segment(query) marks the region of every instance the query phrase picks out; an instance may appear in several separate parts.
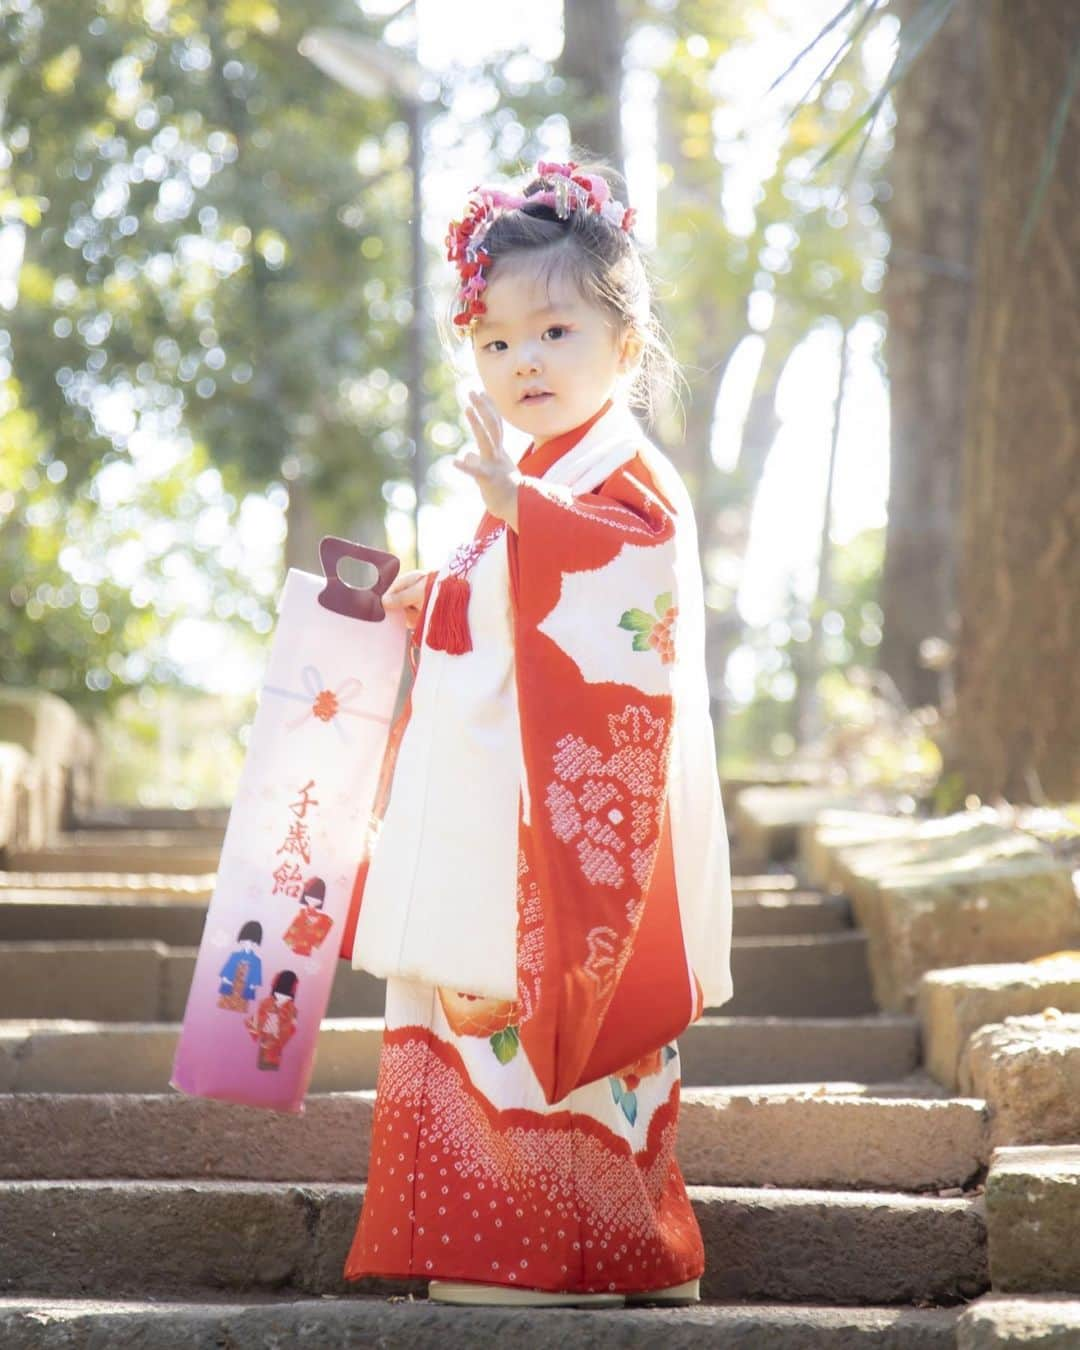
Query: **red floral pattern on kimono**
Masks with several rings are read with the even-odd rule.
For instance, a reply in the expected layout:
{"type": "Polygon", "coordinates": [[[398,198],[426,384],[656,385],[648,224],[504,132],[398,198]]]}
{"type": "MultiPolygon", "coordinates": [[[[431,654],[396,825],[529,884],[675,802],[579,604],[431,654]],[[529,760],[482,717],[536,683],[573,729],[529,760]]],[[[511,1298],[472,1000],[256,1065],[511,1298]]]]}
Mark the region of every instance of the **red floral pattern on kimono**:
{"type": "Polygon", "coordinates": [[[282,939],[297,955],[308,956],[315,949],[319,948],[333,924],[333,918],[328,914],[303,905],[298,911],[282,939]]]}

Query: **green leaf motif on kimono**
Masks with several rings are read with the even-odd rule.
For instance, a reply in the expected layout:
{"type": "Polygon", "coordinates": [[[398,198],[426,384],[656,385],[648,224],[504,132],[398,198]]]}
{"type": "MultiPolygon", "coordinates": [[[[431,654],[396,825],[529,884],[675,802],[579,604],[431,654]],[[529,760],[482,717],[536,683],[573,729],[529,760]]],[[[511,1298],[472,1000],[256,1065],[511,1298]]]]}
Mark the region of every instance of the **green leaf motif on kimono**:
{"type": "Polygon", "coordinates": [[[651,631],[655,624],[655,617],[640,609],[635,608],[624,612],[618,625],[622,629],[646,635],[651,631]]]}
{"type": "Polygon", "coordinates": [[[611,1087],[614,1103],[619,1103],[624,1093],[622,1082],[618,1077],[610,1076],[609,1081],[611,1087]]]}
{"type": "Polygon", "coordinates": [[[662,619],[666,614],[667,610],[673,606],[673,595],[670,591],[657,597],[655,604],[655,611],[657,616],[662,619]]]}
{"type": "Polygon", "coordinates": [[[676,1057],[676,1051],[674,1047],[670,1045],[665,1045],[663,1048],[663,1062],[667,1063],[676,1057]]]}
{"type": "Polygon", "coordinates": [[[505,1065],[511,1061],[517,1053],[519,1044],[519,1035],[516,1026],[509,1026],[502,1030],[492,1035],[489,1040],[496,1057],[500,1063],[505,1065]]]}

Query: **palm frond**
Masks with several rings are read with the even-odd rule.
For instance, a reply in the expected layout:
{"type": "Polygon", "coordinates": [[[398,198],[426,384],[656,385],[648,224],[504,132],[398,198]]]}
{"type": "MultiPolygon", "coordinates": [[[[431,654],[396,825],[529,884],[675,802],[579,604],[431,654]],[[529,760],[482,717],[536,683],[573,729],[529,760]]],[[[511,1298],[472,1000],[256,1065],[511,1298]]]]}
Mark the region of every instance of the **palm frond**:
{"type": "MultiPolygon", "coordinates": [[[[823,97],[831,85],[835,73],[841,63],[857,42],[865,26],[881,3],[887,4],[889,0],[869,0],[867,7],[857,23],[850,33],[846,34],[833,55],[812,82],[804,94],[791,108],[782,125],[786,126],[809,101],[814,88],[820,83],[821,89],[818,98],[823,97]]],[[[825,35],[828,29],[823,29],[815,42],[825,35]]]]}
{"type": "Polygon", "coordinates": [[[1039,178],[1034,197],[1030,205],[1021,235],[1019,258],[1024,257],[1042,205],[1064,133],[1069,107],[1080,83],[1080,37],[1078,39],[1067,69],[1065,83],[1058,104],[1052,126],[1050,139],[1044,151],[1039,178]]]}
{"type": "Polygon", "coordinates": [[[835,156],[862,127],[867,124],[867,140],[872,131],[873,122],[886,98],[923,52],[948,17],[957,0],[923,0],[921,7],[900,29],[897,54],[881,88],[868,103],[853,124],[835,140],[812,167],[811,174],[815,173],[835,156]]]}
{"type": "MultiPolygon", "coordinates": [[[[849,12],[865,2],[865,0],[847,0],[842,8],[811,41],[792,61],[788,66],[773,82],[769,87],[765,94],[771,93],[817,44],[835,27],[840,23],[849,12]]],[[[876,0],[871,1],[876,4],[876,0]]]]}

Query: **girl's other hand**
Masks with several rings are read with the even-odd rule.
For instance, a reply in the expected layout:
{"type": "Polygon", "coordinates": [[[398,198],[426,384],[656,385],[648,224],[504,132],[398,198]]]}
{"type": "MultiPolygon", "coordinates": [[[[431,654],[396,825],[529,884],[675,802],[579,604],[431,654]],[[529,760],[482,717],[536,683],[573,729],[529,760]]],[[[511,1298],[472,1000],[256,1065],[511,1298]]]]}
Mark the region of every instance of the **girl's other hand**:
{"type": "Polygon", "coordinates": [[[431,573],[427,571],[410,570],[400,572],[381,597],[385,610],[403,609],[407,628],[412,631],[416,626],[423,604],[427,578],[431,573]]]}
{"type": "Polygon", "coordinates": [[[487,509],[491,514],[505,521],[516,532],[518,489],[522,476],[513,460],[503,447],[502,422],[493,400],[486,392],[471,390],[465,412],[477,444],[478,452],[466,452],[453,460],[454,466],[467,473],[476,481],[487,509]]]}

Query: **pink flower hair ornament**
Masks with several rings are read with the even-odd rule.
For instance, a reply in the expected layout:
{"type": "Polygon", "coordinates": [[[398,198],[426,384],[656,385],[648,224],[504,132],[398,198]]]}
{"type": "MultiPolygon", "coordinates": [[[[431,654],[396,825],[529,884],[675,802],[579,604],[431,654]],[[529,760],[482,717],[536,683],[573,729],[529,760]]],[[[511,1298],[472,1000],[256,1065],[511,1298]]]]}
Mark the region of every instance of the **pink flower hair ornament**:
{"type": "Polygon", "coordinates": [[[532,204],[549,205],[560,219],[567,219],[572,210],[584,209],[598,213],[613,225],[629,233],[637,212],[611,197],[610,186],[601,175],[575,174],[578,164],[539,161],[533,176],[551,178],[553,188],[526,195],[478,185],[471,189],[468,205],[463,220],[451,220],[446,238],[448,260],[456,263],[462,284],[457,297],[462,307],[452,321],[464,330],[479,316],[487,311],[481,295],[487,284],[483,269],[493,259],[482,247],[484,237],[500,214],[532,204]]]}

